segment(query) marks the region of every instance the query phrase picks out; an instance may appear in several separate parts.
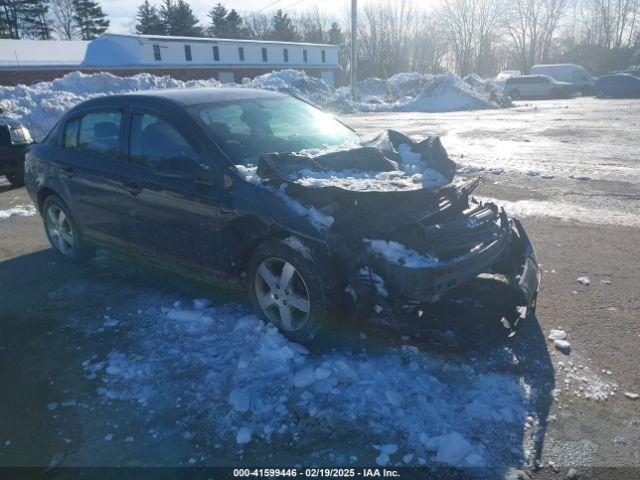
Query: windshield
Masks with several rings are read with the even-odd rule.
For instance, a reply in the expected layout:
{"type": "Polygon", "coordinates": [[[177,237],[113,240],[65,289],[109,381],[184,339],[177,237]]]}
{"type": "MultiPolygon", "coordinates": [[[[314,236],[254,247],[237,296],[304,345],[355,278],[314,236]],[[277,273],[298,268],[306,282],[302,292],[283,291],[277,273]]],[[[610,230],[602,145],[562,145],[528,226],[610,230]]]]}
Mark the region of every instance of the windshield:
{"type": "Polygon", "coordinates": [[[306,149],[314,149],[354,142],[358,139],[351,130],[336,120],[304,102],[291,97],[277,97],[273,98],[258,98],[211,104],[199,107],[197,114],[223,150],[236,164],[249,165],[256,165],[262,154],[274,152],[296,152],[306,149]]]}

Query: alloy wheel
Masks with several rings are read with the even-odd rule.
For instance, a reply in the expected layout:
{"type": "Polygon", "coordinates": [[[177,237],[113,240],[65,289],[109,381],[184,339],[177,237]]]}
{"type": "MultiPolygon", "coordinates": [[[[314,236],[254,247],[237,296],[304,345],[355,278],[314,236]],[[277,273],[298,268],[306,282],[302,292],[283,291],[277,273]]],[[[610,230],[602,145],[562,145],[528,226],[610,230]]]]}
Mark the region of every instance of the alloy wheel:
{"type": "Polygon", "coordinates": [[[68,217],[62,209],[56,205],[51,205],[47,210],[47,221],[46,219],[47,229],[51,241],[56,249],[65,256],[70,256],[73,254],[75,242],[75,238],[73,228],[68,217]]]}
{"type": "Polygon", "coordinates": [[[291,332],[300,330],[306,325],[310,312],[310,301],[309,292],[305,282],[298,270],[290,263],[280,258],[272,257],[263,261],[256,271],[254,282],[254,290],[258,305],[268,320],[275,324],[283,330],[291,332]]]}

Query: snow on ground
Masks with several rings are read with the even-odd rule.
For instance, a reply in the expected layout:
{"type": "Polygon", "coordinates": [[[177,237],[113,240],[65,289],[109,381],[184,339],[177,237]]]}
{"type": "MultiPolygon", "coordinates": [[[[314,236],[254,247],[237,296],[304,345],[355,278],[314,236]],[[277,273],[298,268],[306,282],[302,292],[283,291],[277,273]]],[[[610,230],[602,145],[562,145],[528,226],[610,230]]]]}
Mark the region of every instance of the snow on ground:
{"type": "Polygon", "coordinates": [[[489,202],[494,203],[506,210],[509,215],[520,218],[537,217],[549,217],[569,221],[607,225],[613,225],[640,226],[640,216],[631,212],[628,213],[610,209],[602,209],[587,207],[580,205],[558,201],[528,200],[510,201],[480,196],[473,197],[485,203],[489,202]]]}
{"type": "MultiPolygon", "coordinates": [[[[406,345],[352,350],[337,349],[312,354],[303,346],[287,341],[275,328],[262,322],[245,307],[234,304],[214,304],[203,310],[186,302],[175,304],[169,297],[160,295],[139,298],[136,305],[122,305],[108,313],[115,317],[128,315],[128,320],[116,327],[124,338],[99,355],[89,352],[81,365],[87,380],[92,381],[104,407],[129,412],[131,420],[120,419],[120,424],[135,425],[138,430],[119,431],[112,441],[130,436],[177,437],[191,439],[202,449],[200,453],[185,452],[183,462],[193,459],[215,461],[216,449],[264,451],[286,451],[286,445],[295,444],[297,455],[321,464],[345,462],[363,452],[381,465],[418,464],[440,464],[460,466],[522,465],[526,460],[525,446],[533,433],[524,427],[536,396],[520,373],[496,373],[465,361],[453,362],[406,345]],[[357,439],[353,445],[343,438],[357,439]]],[[[76,328],[99,334],[84,318],[76,319],[76,328]]],[[[71,294],[72,288],[57,295],[71,294]]]]}
{"type": "Polygon", "coordinates": [[[13,217],[25,217],[32,216],[36,214],[36,208],[32,205],[17,205],[8,209],[0,210],[0,220],[7,219],[13,217]]]}
{"type": "MultiPolygon", "coordinates": [[[[124,79],[108,73],[87,74],[72,72],[61,78],[48,82],[40,82],[30,86],[0,86],[0,107],[11,117],[29,125],[35,138],[41,139],[66,111],[81,102],[97,96],[152,89],[209,87],[216,88],[226,88],[240,85],[232,84],[223,85],[215,79],[185,81],[175,80],[168,76],[159,77],[145,72],[124,79]]],[[[409,77],[419,76],[418,88],[411,91],[415,96],[405,96],[399,104],[397,100],[377,105],[377,111],[444,111],[481,108],[495,108],[496,104],[487,99],[485,93],[475,90],[452,74],[433,76],[422,76],[418,74],[404,74],[409,77]]],[[[240,86],[282,91],[305,99],[321,107],[329,107],[342,111],[352,111],[354,107],[342,92],[329,86],[321,80],[295,70],[281,70],[262,75],[251,80],[245,79],[240,86]]],[[[394,76],[388,82],[395,87],[396,91],[409,82],[401,81],[402,77],[394,76]]],[[[357,104],[358,108],[368,109],[367,104],[357,104]]]]}

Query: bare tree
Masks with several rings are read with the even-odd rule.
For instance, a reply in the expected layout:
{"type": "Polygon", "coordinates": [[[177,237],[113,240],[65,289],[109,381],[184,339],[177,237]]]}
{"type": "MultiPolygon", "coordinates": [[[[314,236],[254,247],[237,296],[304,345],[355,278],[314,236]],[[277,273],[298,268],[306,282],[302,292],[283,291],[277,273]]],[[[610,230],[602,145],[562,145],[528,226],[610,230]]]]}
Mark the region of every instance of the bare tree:
{"type": "Polygon", "coordinates": [[[53,27],[60,39],[65,40],[70,40],[77,37],[77,30],[75,24],[74,17],[73,19],[74,11],[73,0],[52,0],[51,5],[51,9],[54,21],[53,23],[53,27]]]}

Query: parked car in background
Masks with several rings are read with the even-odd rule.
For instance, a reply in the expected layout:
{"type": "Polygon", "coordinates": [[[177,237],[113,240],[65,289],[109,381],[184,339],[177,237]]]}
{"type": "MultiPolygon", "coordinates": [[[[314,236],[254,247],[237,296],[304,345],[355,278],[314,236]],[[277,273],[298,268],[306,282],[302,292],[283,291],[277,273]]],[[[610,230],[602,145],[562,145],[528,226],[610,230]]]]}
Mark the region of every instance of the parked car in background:
{"type": "Polygon", "coordinates": [[[547,75],[557,81],[570,83],[575,87],[577,91],[585,95],[595,93],[593,88],[595,81],[593,76],[589,71],[583,67],[575,64],[548,64],[546,65],[534,65],[530,70],[530,75],[547,75]]]}
{"type": "Polygon", "coordinates": [[[13,185],[18,187],[24,185],[24,162],[26,147],[33,142],[30,132],[26,127],[15,121],[5,117],[0,114],[0,175],[5,175],[8,181],[13,185]]]}
{"type": "Polygon", "coordinates": [[[597,96],[601,97],[616,98],[636,98],[640,97],[640,78],[628,73],[616,73],[618,74],[605,75],[598,78],[595,84],[595,89],[597,96]]]}
{"type": "Polygon", "coordinates": [[[493,85],[494,84],[500,88],[504,89],[505,83],[507,79],[514,77],[518,77],[522,75],[519,70],[506,70],[500,72],[492,81],[493,85]]]}
{"type": "Polygon", "coordinates": [[[514,326],[535,308],[540,279],[535,253],[521,223],[494,204],[476,202],[469,196],[480,181],[452,182],[455,168],[436,136],[417,142],[396,131],[383,132],[394,149],[361,146],[353,130],[301,100],[279,93],[244,88],[168,90],[93,98],[71,109],[43,141],[28,149],[25,168],[26,188],[42,216],[47,236],[56,252],[70,260],[86,258],[95,244],[224,286],[246,289],[257,313],[297,342],[309,340],[347,307],[387,305],[391,308],[431,301],[482,273],[491,272],[505,276],[513,303],[513,317],[504,320],[514,326]],[[404,160],[399,146],[406,147],[432,167],[445,182],[433,187],[411,181],[417,174],[397,170],[404,160]],[[353,171],[380,173],[380,189],[353,184],[353,171]],[[318,178],[307,184],[313,173],[336,176],[336,171],[346,171],[344,182],[328,186],[318,178]],[[328,148],[328,153],[311,157],[300,152],[328,148]],[[347,150],[329,149],[342,144],[347,150]],[[407,253],[397,256],[397,247],[407,253]]]}
{"type": "Polygon", "coordinates": [[[524,75],[519,77],[513,77],[506,80],[505,85],[504,93],[513,99],[531,99],[554,98],[567,98],[576,92],[575,88],[571,83],[565,82],[559,82],[546,75],[524,75]]]}

